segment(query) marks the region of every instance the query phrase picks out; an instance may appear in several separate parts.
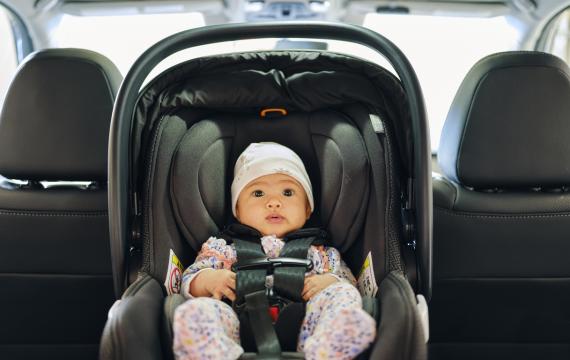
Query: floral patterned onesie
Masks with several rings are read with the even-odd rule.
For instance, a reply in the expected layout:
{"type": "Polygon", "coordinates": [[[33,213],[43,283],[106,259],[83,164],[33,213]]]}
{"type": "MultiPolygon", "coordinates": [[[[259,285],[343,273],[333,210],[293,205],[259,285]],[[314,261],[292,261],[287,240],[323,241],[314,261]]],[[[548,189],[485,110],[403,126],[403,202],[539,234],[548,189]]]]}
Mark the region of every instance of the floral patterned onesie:
{"type": "MultiPolygon", "coordinates": [[[[362,309],[362,299],[355,286],[356,280],[340,256],[339,252],[335,248],[322,246],[310,246],[307,258],[313,260],[314,268],[305,275],[330,273],[339,280],[313,296],[308,302],[299,337],[297,350],[305,353],[306,359],[352,359],[368,347],[375,337],[375,320],[362,309]]],[[[194,298],[189,291],[191,282],[198,273],[207,269],[229,269],[238,260],[234,244],[228,245],[225,240],[211,236],[203,245],[193,264],[184,271],[182,282],[182,293],[188,300],[176,309],[174,321],[174,351],[176,359],[237,359],[244,352],[239,343],[239,322],[237,316],[230,306],[223,302],[209,297],[194,298]]],[[[270,235],[261,238],[261,245],[267,256],[271,258],[278,257],[285,243],[277,237],[270,235]]],[[[266,278],[266,286],[272,286],[272,276],[266,278]]]]}

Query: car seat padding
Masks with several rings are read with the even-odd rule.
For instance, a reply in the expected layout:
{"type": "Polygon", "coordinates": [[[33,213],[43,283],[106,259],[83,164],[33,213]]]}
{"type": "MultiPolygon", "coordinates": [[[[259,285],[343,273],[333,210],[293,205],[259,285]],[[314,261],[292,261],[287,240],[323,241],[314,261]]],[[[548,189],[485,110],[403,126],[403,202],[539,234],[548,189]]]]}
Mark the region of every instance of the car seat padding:
{"type": "Polygon", "coordinates": [[[330,110],[289,114],[286,119],[275,119],[268,123],[261,123],[257,116],[228,114],[201,121],[190,128],[180,143],[173,160],[171,171],[171,198],[174,213],[182,231],[195,250],[199,249],[203,241],[220,230],[230,219],[228,190],[233,170],[232,163],[239,154],[250,142],[263,141],[276,141],[292,148],[303,158],[315,189],[315,196],[320,205],[312,220],[329,229],[332,245],[342,251],[350,247],[358,234],[354,229],[359,229],[364,220],[360,215],[367,204],[369,164],[363,142],[358,131],[344,115],[330,110]]]}

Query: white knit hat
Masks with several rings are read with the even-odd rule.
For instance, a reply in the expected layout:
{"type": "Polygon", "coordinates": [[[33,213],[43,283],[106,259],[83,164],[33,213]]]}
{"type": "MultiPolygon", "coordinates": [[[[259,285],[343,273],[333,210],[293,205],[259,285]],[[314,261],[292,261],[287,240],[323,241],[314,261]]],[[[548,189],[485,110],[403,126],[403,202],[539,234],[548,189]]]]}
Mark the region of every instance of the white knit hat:
{"type": "Polygon", "coordinates": [[[252,181],[262,176],[278,173],[284,174],[290,176],[299,182],[305,191],[310,205],[311,213],[314,209],[314,203],[311,183],[301,158],[294,152],[290,149],[282,145],[272,142],[262,142],[260,143],[251,143],[238,158],[234,168],[234,178],[231,186],[232,208],[232,212],[236,217],[236,206],[239,195],[243,189],[252,181]]]}

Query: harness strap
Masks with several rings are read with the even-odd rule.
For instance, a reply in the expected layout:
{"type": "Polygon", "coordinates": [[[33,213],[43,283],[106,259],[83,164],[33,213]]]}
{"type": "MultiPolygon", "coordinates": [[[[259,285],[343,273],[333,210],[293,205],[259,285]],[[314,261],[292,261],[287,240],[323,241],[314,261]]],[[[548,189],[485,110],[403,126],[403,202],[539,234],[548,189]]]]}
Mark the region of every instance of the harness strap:
{"type": "MultiPolygon", "coordinates": [[[[245,299],[247,294],[263,291],[265,295],[265,285],[267,270],[265,269],[255,269],[253,270],[241,270],[236,273],[236,297],[239,303],[243,299],[245,299]]],[[[238,261],[251,260],[261,258],[266,256],[260,244],[248,241],[234,239],[234,243],[237,255],[238,261]]]]}
{"type": "MultiPolygon", "coordinates": [[[[303,302],[301,295],[304,283],[306,269],[299,267],[279,267],[274,270],[274,290],[278,295],[297,302],[303,302]]],[[[307,257],[309,247],[311,246],[316,239],[316,236],[295,239],[286,242],[280,254],[280,257],[284,257],[306,259],[307,257]]]]}
{"type": "MultiPolygon", "coordinates": [[[[271,357],[274,356],[277,358],[281,352],[280,344],[268,312],[269,306],[265,285],[267,269],[250,269],[237,271],[236,276],[236,301],[241,306],[249,320],[257,349],[258,354],[271,357]]],[[[233,239],[236,250],[238,261],[246,261],[261,258],[266,256],[260,244],[245,240],[233,239]]]]}
{"type": "Polygon", "coordinates": [[[269,305],[265,290],[263,290],[245,295],[245,309],[251,325],[251,329],[256,343],[258,354],[263,356],[263,358],[273,358],[268,356],[273,356],[278,359],[280,358],[281,350],[280,344],[274,328],[268,311],[269,305]]]}
{"type": "Polygon", "coordinates": [[[302,302],[301,294],[304,285],[305,273],[309,265],[300,266],[292,259],[301,259],[307,261],[308,248],[314,244],[322,244],[326,238],[326,232],[318,229],[302,229],[284,237],[286,242],[280,253],[280,258],[284,261],[271,263],[264,251],[259,241],[260,234],[252,228],[240,224],[229,227],[222,235],[225,239],[234,243],[237,255],[236,288],[236,300],[233,305],[238,313],[242,312],[248,318],[259,355],[266,359],[278,358],[281,353],[281,347],[270,316],[268,296],[265,286],[266,277],[272,270],[274,278],[273,292],[279,297],[296,302],[302,302]],[[261,260],[261,268],[256,264],[261,260]],[[289,259],[285,262],[285,258],[289,259]]]}

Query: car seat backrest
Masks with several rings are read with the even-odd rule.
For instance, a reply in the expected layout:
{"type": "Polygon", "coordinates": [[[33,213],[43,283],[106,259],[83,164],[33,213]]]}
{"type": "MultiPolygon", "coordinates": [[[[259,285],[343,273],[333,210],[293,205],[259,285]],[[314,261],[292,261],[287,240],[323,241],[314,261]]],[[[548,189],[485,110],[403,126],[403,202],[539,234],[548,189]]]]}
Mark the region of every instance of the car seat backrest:
{"type": "Polygon", "coordinates": [[[453,102],[443,130],[437,159],[445,176],[434,179],[434,284],[430,315],[432,345],[430,353],[432,359],[461,358],[467,352],[474,358],[515,357],[536,358],[547,352],[553,358],[567,358],[567,349],[555,344],[570,342],[570,334],[563,316],[570,297],[570,264],[567,259],[570,246],[567,240],[570,226],[570,194],[566,191],[570,181],[570,146],[566,137],[570,130],[570,71],[565,63],[550,54],[530,52],[511,52],[492,55],[480,61],[466,76],[453,102]]]}
{"type": "Polygon", "coordinates": [[[106,319],[106,314],[114,299],[110,258],[107,210],[107,147],[109,127],[114,98],[122,76],[107,58],[93,52],[76,49],[55,49],[37,52],[29,56],[20,67],[7,93],[0,119],[0,173],[4,178],[0,185],[0,285],[2,292],[0,300],[0,358],[96,358],[99,338],[106,319]]]}
{"type": "Polygon", "coordinates": [[[348,249],[359,234],[368,200],[369,186],[369,164],[363,141],[357,129],[348,122],[342,122],[343,115],[332,111],[319,111],[312,113],[293,113],[279,119],[262,119],[258,116],[227,115],[215,120],[204,120],[192,127],[181,141],[174,159],[171,176],[172,202],[178,222],[195,250],[199,250],[203,240],[220,231],[231,216],[227,193],[233,174],[233,165],[238,156],[251,142],[274,141],[290,147],[302,157],[310,175],[317,197],[317,207],[320,211],[319,218],[314,220],[330,230],[332,244],[342,250],[348,249]],[[201,212],[195,210],[200,203],[201,212]]]}
{"type": "Polygon", "coordinates": [[[110,61],[87,51],[73,50],[73,56],[69,49],[56,49],[36,53],[24,63],[15,78],[7,94],[2,112],[2,121],[0,125],[0,173],[8,178],[30,180],[106,180],[109,113],[112,109],[113,100],[122,77],[110,61]],[[103,126],[101,118],[106,122],[103,126]]]}
{"type": "Polygon", "coordinates": [[[475,188],[505,188],[556,187],[570,183],[570,167],[561,165],[570,164],[570,145],[566,136],[569,126],[570,103],[568,97],[570,90],[567,65],[557,58],[548,54],[528,53],[517,53],[500,56],[491,56],[475,66],[461,86],[449,112],[442,134],[444,140],[438,150],[438,162],[445,175],[451,180],[475,188]]]}
{"type": "MultiPolygon", "coordinates": [[[[322,110],[308,113],[292,113],[280,119],[262,119],[257,115],[217,113],[191,125],[187,131],[183,114],[173,114],[164,118],[165,129],[162,133],[157,158],[163,159],[151,179],[154,183],[152,195],[152,232],[158,234],[153,248],[154,270],[159,279],[164,277],[171,248],[180,256],[184,264],[189,264],[192,257],[209,237],[216,234],[234,220],[231,213],[229,190],[233,175],[233,166],[238,156],[251,142],[274,141],[289,147],[299,154],[305,163],[312,182],[317,206],[306,226],[322,226],[329,231],[332,244],[345,254],[345,259],[358,270],[366,255],[361,253],[363,247],[375,252],[378,274],[383,274],[390,265],[380,259],[384,256],[388,230],[377,231],[377,225],[388,221],[378,206],[388,206],[385,202],[388,195],[385,190],[378,196],[372,186],[374,180],[364,139],[348,115],[332,110],[322,110]]],[[[385,187],[385,173],[381,172],[383,177],[380,181],[385,187]]]]}

